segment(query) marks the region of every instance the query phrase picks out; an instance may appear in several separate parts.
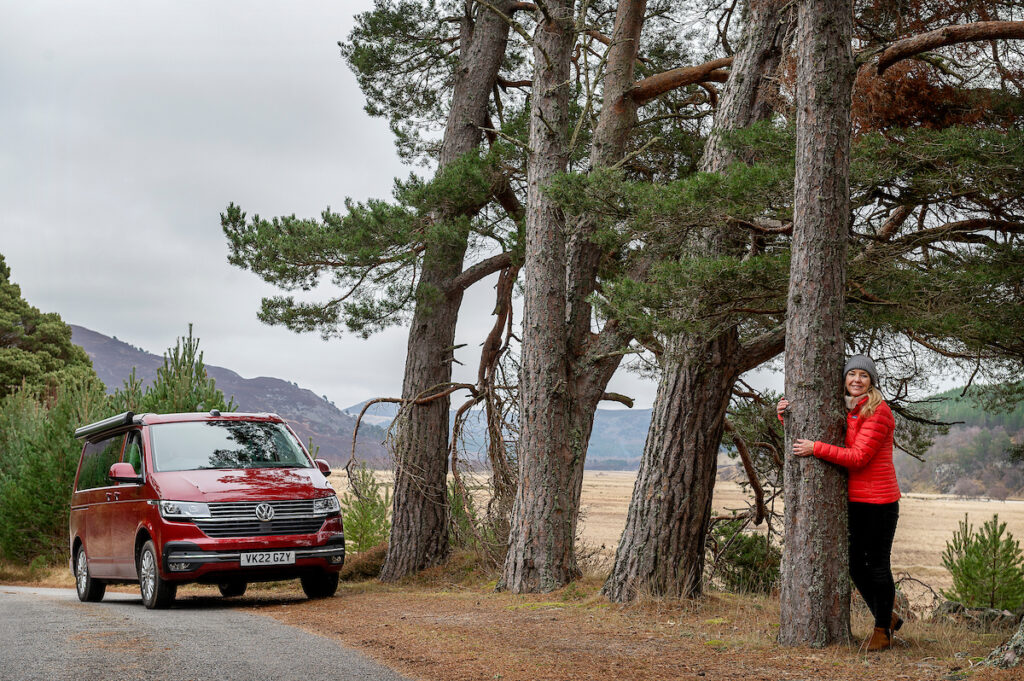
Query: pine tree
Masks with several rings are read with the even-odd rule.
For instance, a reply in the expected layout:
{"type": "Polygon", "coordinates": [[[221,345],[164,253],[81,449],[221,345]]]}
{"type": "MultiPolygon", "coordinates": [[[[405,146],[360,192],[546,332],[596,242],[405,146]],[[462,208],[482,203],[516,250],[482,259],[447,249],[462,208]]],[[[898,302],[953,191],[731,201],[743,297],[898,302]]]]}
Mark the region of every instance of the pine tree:
{"type": "Polygon", "coordinates": [[[226,401],[222,392],[217,388],[214,380],[208,376],[203,359],[203,354],[199,349],[199,339],[193,336],[191,323],[186,337],[177,338],[175,346],[164,353],[162,366],[157,369],[157,377],[153,383],[144,389],[135,374],[134,368],[126,381],[111,397],[112,410],[159,413],[172,413],[217,410],[225,412],[236,410],[233,397],[226,401]]]}
{"type": "Polygon", "coordinates": [[[365,336],[391,324],[410,324],[402,392],[404,407],[394,425],[393,452],[396,467],[392,535],[381,578],[390,581],[444,561],[449,553],[446,480],[449,449],[448,418],[457,321],[465,289],[487,276],[517,265],[519,207],[504,169],[506,152],[492,142],[490,153],[479,150],[484,130],[493,128],[490,103],[507,49],[510,18],[522,3],[500,0],[488,4],[425,0],[377,0],[374,9],[358,16],[354,31],[341,47],[368,100],[367,112],[389,119],[400,153],[408,159],[437,161],[437,172],[428,182],[415,177],[396,182],[395,201],[346,202],[345,212],[324,211],[320,220],[288,216],[267,221],[231,205],[222,216],[222,227],[232,249],[229,261],[286,290],[309,289],[327,277],[340,291],[326,302],[306,303],[287,295],[264,299],[259,319],[300,331],[319,331],[326,339],[345,328],[365,336]],[[498,253],[485,255],[490,244],[496,245],[498,253]]]}
{"type": "Polygon", "coordinates": [[[953,577],[953,587],[941,593],[947,598],[958,601],[969,607],[987,607],[1014,611],[1024,605],[1024,561],[1019,543],[1006,529],[1006,522],[999,523],[997,513],[975,532],[973,526],[969,524],[966,515],[947,544],[942,556],[943,564],[953,577]]]}

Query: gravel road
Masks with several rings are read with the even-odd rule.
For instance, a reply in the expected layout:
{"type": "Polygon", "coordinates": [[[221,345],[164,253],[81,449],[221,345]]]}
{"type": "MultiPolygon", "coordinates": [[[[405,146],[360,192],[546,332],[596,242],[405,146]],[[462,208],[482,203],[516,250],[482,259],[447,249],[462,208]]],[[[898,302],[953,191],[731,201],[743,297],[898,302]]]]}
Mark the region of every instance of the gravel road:
{"type": "Polygon", "coordinates": [[[101,603],[79,603],[74,590],[0,586],[0,681],[119,681],[124,680],[215,681],[402,681],[404,677],[328,639],[279,623],[268,617],[241,612],[215,599],[184,603],[167,611],[145,610],[137,594],[107,593],[101,603]]]}

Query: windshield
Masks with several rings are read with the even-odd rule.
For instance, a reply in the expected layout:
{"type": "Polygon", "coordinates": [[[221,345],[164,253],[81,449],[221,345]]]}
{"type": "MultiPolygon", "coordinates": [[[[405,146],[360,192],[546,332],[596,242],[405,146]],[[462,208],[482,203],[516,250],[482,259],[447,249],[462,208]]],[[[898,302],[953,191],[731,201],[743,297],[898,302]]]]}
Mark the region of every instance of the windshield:
{"type": "Polygon", "coordinates": [[[175,471],[205,469],[240,469],[273,467],[308,468],[312,465],[291,433],[281,423],[248,421],[198,421],[176,423],[154,424],[150,429],[155,471],[175,471]]]}

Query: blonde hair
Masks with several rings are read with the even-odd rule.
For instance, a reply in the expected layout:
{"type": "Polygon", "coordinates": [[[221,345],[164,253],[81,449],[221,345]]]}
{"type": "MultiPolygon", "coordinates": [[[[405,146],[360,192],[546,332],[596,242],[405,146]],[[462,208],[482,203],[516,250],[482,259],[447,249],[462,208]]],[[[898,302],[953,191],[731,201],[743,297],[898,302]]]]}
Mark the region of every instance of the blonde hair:
{"type": "Polygon", "coordinates": [[[867,418],[873,414],[879,405],[883,403],[884,399],[880,391],[875,386],[871,385],[868,389],[867,393],[868,397],[867,401],[862,407],[860,413],[862,417],[867,418]]]}

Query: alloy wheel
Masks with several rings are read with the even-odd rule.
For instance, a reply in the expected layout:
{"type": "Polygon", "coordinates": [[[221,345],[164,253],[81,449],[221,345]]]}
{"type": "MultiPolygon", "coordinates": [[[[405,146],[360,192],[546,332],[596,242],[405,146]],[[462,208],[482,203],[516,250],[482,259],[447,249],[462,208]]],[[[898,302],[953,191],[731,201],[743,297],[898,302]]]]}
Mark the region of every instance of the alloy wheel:
{"type": "Polygon", "coordinates": [[[79,595],[85,594],[88,586],[88,563],[84,548],[78,551],[76,559],[76,585],[79,595]]]}
{"type": "Polygon", "coordinates": [[[148,550],[144,550],[141,557],[140,575],[141,589],[144,600],[148,601],[152,600],[155,589],[156,566],[153,554],[148,550]]]}

